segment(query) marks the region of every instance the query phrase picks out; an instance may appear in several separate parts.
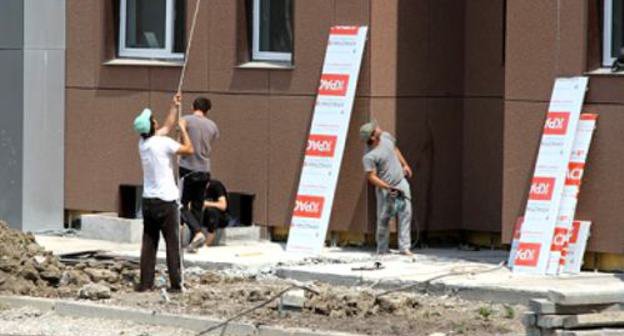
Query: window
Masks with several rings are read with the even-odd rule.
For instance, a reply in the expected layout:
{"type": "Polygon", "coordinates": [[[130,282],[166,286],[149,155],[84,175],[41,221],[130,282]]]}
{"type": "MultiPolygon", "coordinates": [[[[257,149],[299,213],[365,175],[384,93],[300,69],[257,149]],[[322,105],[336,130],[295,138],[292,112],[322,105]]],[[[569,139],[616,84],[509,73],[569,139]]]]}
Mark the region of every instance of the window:
{"type": "Polygon", "coordinates": [[[603,58],[602,62],[603,66],[611,66],[614,60],[621,55],[621,51],[624,46],[624,0],[604,0],[603,41],[603,58]]]}
{"type": "Polygon", "coordinates": [[[119,41],[118,55],[122,57],[172,59],[183,59],[185,44],[185,0],[120,0],[119,41]]]}
{"type": "Polygon", "coordinates": [[[255,61],[265,61],[292,62],[293,31],[292,26],[292,0],[253,0],[252,51],[252,59],[255,61]]]}

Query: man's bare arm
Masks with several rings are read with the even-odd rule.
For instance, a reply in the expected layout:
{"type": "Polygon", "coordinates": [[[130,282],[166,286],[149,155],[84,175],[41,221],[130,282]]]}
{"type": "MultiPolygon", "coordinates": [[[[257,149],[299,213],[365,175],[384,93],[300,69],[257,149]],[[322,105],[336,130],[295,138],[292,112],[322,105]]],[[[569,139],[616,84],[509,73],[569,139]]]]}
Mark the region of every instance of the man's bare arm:
{"type": "Polygon", "coordinates": [[[178,109],[181,104],[181,94],[176,94],[171,102],[169,112],[162,127],[156,131],[156,135],[160,135],[163,136],[168,135],[175,125],[176,123],[178,113],[178,109]]]}
{"type": "Polygon", "coordinates": [[[388,189],[388,190],[392,189],[392,187],[381,179],[382,178],[379,178],[376,172],[377,171],[370,171],[366,173],[366,176],[369,182],[375,186],[382,189],[388,189]]]}
{"type": "Polygon", "coordinates": [[[412,172],[411,168],[405,159],[398,147],[395,147],[395,153],[397,156],[400,162],[403,169],[404,175],[408,177],[412,177],[412,172]]]}
{"type": "Polygon", "coordinates": [[[204,201],[204,207],[209,207],[216,208],[222,211],[226,211],[227,207],[227,201],[225,196],[220,196],[216,202],[208,201],[204,201]]]}
{"type": "Polygon", "coordinates": [[[189,137],[188,134],[186,127],[186,121],[184,120],[179,120],[179,125],[181,136],[180,134],[181,140],[181,146],[175,154],[185,156],[189,155],[193,155],[194,153],[194,149],[189,137]]]}

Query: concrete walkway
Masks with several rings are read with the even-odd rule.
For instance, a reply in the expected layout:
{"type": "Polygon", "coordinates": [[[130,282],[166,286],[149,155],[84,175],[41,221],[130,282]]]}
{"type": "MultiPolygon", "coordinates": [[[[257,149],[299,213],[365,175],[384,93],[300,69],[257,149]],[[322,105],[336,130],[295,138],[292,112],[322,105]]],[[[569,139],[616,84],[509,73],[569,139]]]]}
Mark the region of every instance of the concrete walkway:
{"type": "MultiPolygon", "coordinates": [[[[442,293],[451,292],[468,299],[490,300],[497,302],[526,304],[530,298],[547,297],[550,290],[562,293],[598,289],[624,292],[624,279],[616,274],[585,272],[578,275],[548,276],[530,276],[513,274],[506,268],[498,265],[507,258],[507,252],[495,250],[475,251],[463,251],[456,249],[431,249],[417,250],[413,257],[397,255],[376,256],[372,250],[347,248],[325,248],[320,256],[314,257],[286,253],[284,243],[259,242],[237,246],[223,246],[200,249],[198,254],[185,254],[186,264],[215,269],[233,268],[271,271],[282,277],[303,281],[316,280],[334,284],[375,286],[379,288],[394,288],[401,285],[413,285],[417,288],[433,277],[451,273],[463,273],[459,275],[449,276],[434,281],[428,290],[442,293]],[[378,260],[385,268],[378,270],[353,270],[361,267],[370,268],[378,260]]],[[[136,244],[123,244],[77,238],[36,236],[38,243],[57,254],[93,250],[108,250],[111,255],[138,258],[140,246],[136,244]]],[[[166,254],[161,250],[158,254],[159,259],[164,260],[166,254]]]]}

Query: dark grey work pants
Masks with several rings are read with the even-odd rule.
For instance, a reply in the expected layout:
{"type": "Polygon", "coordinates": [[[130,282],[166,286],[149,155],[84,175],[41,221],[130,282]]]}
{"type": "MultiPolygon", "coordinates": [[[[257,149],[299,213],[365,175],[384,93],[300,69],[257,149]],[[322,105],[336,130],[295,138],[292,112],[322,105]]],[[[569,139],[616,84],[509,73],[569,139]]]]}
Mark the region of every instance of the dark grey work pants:
{"type": "Polygon", "coordinates": [[[153,198],[143,198],[143,216],[144,226],[140,262],[140,287],[144,289],[151,289],[154,284],[154,278],[157,249],[161,231],[166,244],[166,260],[172,289],[181,289],[182,285],[180,244],[179,229],[179,215],[177,202],[173,201],[169,202],[153,198]]]}

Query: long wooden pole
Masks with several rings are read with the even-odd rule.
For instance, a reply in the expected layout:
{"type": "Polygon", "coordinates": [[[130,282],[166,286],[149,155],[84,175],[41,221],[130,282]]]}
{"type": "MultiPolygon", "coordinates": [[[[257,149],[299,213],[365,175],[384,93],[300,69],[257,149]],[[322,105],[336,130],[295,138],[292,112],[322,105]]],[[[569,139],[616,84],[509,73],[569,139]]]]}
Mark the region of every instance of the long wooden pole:
{"type": "MultiPolygon", "coordinates": [[[[181,94],[182,87],[184,82],[187,65],[189,59],[191,47],[196,25],[200,6],[202,0],[197,0],[194,13],[190,31],[189,38],[186,48],[183,66],[182,68],[176,93],[181,94]]],[[[178,107],[178,119],[182,118],[181,117],[182,111],[181,104],[178,107]]]]}

